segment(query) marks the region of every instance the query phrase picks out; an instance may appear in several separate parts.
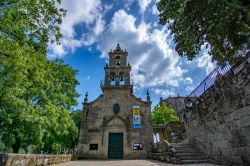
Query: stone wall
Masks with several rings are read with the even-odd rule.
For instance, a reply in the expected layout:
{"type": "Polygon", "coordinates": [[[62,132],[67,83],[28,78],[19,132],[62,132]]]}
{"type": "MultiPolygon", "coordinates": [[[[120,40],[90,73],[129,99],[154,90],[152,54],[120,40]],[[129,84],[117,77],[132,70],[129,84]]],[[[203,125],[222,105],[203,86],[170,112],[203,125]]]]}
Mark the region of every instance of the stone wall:
{"type": "Polygon", "coordinates": [[[221,76],[212,87],[211,87],[201,96],[194,102],[192,108],[185,110],[185,115],[184,117],[187,136],[190,142],[209,156],[217,160],[232,164],[246,165],[250,165],[250,64],[249,66],[250,59],[248,58],[232,68],[225,76],[221,76]]]}
{"type": "Polygon", "coordinates": [[[186,97],[180,96],[175,97],[171,97],[169,96],[168,98],[164,99],[161,98],[160,101],[160,106],[162,103],[166,103],[169,106],[174,109],[175,113],[175,115],[177,115],[180,119],[182,116],[182,111],[185,107],[185,103],[184,101],[186,97]]]}
{"type": "Polygon", "coordinates": [[[18,154],[4,153],[0,153],[0,165],[3,166],[42,166],[60,163],[70,161],[72,157],[71,155],[54,155],[36,154],[18,154]]]}
{"type": "Polygon", "coordinates": [[[152,159],[157,160],[158,160],[169,163],[178,164],[179,162],[179,161],[175,156],[175,151],[172,147],[170,143],[167,141],[165,140],[159,143],[157,143],[153,145],[152,154],[152,159]]]}
{"type": "MultiPolygon", "coordinates": [[[[183,121],[183,113],[185,112],[181,111],[186,108],[185,101],[186,97],[180,96],[179,95],[176,97],[169,97],[165,99],[160,98],[160,105],[164,103],[168,105],[166,106],[168,106],[174,109],[175,113],[175,115],[179,117],[180,121],[183,121]]],[[[191,97],[192,100],[194,100],[197,98],[195,97],[191,97]]]]}
{"type": "Polygon", "coordinates": [[[167,142],[173,143],[177,143],[183,141],[186,137],[186,132],[184,126],[185,125],[181,122],[169,122],[166,126],[167,138],[165,139],[169,141],[167,142]]]}
{"type": "Polygon", "coordinates": [[[158,141],[163,142],[165,140],[166,140],[171,143],[177,143],[183,141],[186,137],[186,133],[185,129],[184,124],[183,122],[168,122],[170,123],[162,124],[154,124],[153,126],[153,130],[154,134],[158,133],[160,138],[160,140],[158,141]]]}

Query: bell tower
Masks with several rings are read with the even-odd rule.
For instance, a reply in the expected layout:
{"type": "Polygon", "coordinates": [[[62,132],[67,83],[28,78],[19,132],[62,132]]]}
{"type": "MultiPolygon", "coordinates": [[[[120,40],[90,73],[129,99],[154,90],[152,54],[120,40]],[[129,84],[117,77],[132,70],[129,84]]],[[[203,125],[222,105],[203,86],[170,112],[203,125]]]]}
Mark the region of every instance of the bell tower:
{"type": "Polygon", "coordinates": [[[129,53],[125,50],[122,50],[119,44],[120,43],[118,43],[115,50],[110,50],[109,55],[109,63],[104,67],[105,73],[105,78],[104,85],[101,85],[102,89],[102,90],[107,89],[127,88],[131,90],[131,93],[133,88],[130,82],[130,77],[131,67],[127,60],[128,54],[129,53]]]}

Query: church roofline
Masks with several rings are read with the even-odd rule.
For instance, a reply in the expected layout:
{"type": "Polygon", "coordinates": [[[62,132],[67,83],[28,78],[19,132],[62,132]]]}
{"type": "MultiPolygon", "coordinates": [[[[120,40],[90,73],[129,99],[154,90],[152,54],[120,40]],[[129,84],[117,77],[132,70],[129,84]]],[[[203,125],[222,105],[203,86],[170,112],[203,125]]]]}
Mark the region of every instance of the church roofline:
{"type": "Polygon", "coordinates": [[[109,54],[113,54],[122,53],[127,55],[127,53],[128,53],[126,49],[123,50],[120,46],[120,44],[118,43],[115,50],[110,50],[109,54]]]}
{"type": "Polygon", "coordinates": [[[90,105],[92,104],[98,100],[103,97],[103,94],[100,95],[95,99],[93,101],[86,103],[90,105]]]}
{"type": "MultiPolygon", "coordinates": [[[[131,72],[131,66],[122,66],[122,64],[119,68],[119,70],[128,69],[130,69],[131,72]]],[[[111,66],[105,66],[104,69],[117,69],[117,67],[111,66]]]]}
{"type": "MultiPolygon", "coordinates": [[[[124,86],[112,86],[112,88],[109,87],[111,86],[103,86],[102,88],[102,92],[103,90],[116,89],[125,89],[123,88],[127,89],[125,88],[129,89],[129,87],[133,87],[131,85],[128,85],[124,86]]],[[[133,93],[132,91],[130,95],[132,96],[130,97],[132,97],[137,101],[145,105],[146,105],[150,104],[150,106],[152,102],[144,101],[140,98],[136,97],[133,93]]],[[[105,95],[102,94],[100,95],[94,100],[85,104],[90,105],[91,105],[100,99],[105,95]]]]}
{"type": "Polygon", "coordinates": [[[102,85],[101,88],[103,92],[105,90],[116,89],[118,90],[125,89],[131,90],[131,94],[133,91],[133,85],[111,85],[113,86],[107,85],[102,85]]]}
{"type": "Polygon", "coordinates": [[[120,54],[128,56],[128,52],[125,50],[118,51],[114,50],[110,50],[109,55],[118,55],[116,54],[122,55],[120,54]]]}
{"type": "MultiPolygon", "coordinates": [[[[139,102],[144,104],[147,105],[149,104],[147,101],[143,101],[142,99],[137,97],[133,94],[130,95],[139,102]]],[[[150,106],[152,102],[150,100],[150,104],[150,106]]]]}

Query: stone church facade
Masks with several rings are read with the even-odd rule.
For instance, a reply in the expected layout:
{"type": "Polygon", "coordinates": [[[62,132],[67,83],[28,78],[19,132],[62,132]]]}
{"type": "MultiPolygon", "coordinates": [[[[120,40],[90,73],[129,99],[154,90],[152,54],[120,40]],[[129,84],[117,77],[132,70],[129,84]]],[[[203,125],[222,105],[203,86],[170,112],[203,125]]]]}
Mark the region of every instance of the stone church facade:
{"type": "Polygon", "coordinates": [[[122,50],[118,44],[115,50],[111,50],[109,53],[109,63],[104,67],[105,73],[105,79],[104,84],[101,84],[102,93],[98,98],[91,102],[88,102],[86,94],[84,101],[84,113],[81,126],[78,147],[78,152],[79,158],[115,159],[130,159],[149,158],[152,149],[153,139],[153,135],[151,113],[151,100],[147,91],[147,101],[143,101],[135,96],[133,93],[133,86],[131,83],[130,77],[131,67],[127,60],[128,56],[128,52],[126,50],[122,50]]]}

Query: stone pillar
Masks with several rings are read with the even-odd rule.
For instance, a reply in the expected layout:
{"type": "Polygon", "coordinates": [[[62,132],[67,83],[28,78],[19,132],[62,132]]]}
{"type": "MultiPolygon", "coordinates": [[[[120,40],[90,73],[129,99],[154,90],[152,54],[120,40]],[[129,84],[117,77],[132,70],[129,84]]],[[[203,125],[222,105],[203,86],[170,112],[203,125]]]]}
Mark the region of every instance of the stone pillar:
{"type": "Polygon", "coordinates": [[[83,106],[83,111],[84,111],[81,122],[80,131],[79,139],[78,144],[78,155],[81,157],[83,153],[83,144],[87,144],[88,138],[88,130],[87,119],[89,108],[89,104],[87,103],[88,99],[87,96],[88,98],[88,92],[87,94],[86,92],[84,101],[83,106]]]}
{"type": "Polygon", "coordinates": [[[125,85],[130,85],[130,74],[128,73],[126,73],[125,78],[125,85]]]}
{"type": "Polygon", "coordinates": [[[119,76],[115,76],[115,85],[119,85],[120,83],[120,77],[119,76]]]}

